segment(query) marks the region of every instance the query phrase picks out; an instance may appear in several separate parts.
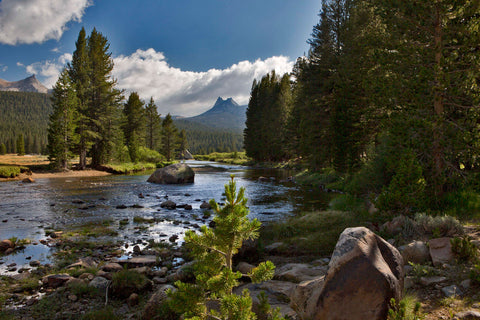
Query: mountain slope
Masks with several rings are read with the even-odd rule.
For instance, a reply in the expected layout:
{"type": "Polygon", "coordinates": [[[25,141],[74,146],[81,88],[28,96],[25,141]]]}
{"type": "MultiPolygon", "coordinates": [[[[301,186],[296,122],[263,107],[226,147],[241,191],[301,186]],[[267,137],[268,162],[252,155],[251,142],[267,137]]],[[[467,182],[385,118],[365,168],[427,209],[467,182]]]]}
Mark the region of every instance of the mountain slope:
{"type": "Polygon", "coordinates": [[[28,92],[43,93],[48,93],[48,89],[40,82],[36,79],[35,74],[31,76],[26,78],[22,80],[11,82],[1,79],[0,80],[0,91],[28,92]]]}
{"type": "Polygon", "coordinates": [[[197,116],[187,118],[179,119],[179,121],[194,122],[202,124],[211,128],[232,130],[239,133],[242,133],[245,126],[246,116],[246,110],[247,106],[240,106],[231,98],[224,100],[220,97],[219,97],[213,107],[207,111],[197,116]]]}

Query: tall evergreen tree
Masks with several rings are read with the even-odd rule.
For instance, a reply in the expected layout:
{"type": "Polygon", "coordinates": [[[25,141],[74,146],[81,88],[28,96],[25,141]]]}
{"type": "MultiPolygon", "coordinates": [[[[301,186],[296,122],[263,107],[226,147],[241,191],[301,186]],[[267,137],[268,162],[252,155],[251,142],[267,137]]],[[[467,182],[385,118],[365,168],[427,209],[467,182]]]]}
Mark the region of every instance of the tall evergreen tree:
{"type": "Polygon", "coordinates": [[[438,199],[446,192],[459,186],[460,181],[479,165],[479,131],[478,124],[480,120],[477,112],[480,101],[480,89],[478,85],[478,70],[480,66],[478,47],[480,15],[480,3],[476,1],[464,1],[444,0],[420,2],[411,0],[384,3],[380,1],[373,2],[384,21],[390,38],[384,44],[379,60],[390,75],[382,79],[391,99],[385,99],[392,113],[388,132],[395,138],[396,152],[411,149],[421,164],[431,199],[438,199]]]}
{"type": "Polygon", "coordinates": [[[5,155],[7,153],[7,149],[5,144],[3,143],[1,143],[0,146],[0,155],[5,155]]]}
{"type": "Polygon", "coordinates": [[[160,142],[161,134],[161,119],[158,113],[157,107],[154,102],[153,97],[151,97],[150,101],[145,107],[145,123],[146,133],[145,137],[146,145],[149,149],[153,150],[157,150],[160,142]]]}
{"type": "Polygon", "coordinates": [[[121,112],[120,103],[123,98],[121,91],[115,89],[116,81],[110,76],[114,66],[109,49],[109,44],[107,38],[100,33],[94,28],[89,36],[88,41],[89,76],[90,84],[88,92],[89,100],[88,113],[92,121],[92,129],[96,135],[91,151],[92,157],[92,167],[106,163],[110,160],[117,136],[121,134],[119,121],[121,112]]]}
{"type": "Polygon", "coordinates": [[[16,151],[17,155],[22,156],[26,155],[25,154],[25,149],[24,138],[23,134],[19,134],[16,141],[16,151]]]}
{"type": "Polygon", "coordinates": [[[50,121],[48,129],[48,142],[49,160],[54,163],[57,168],[63,170],[68,169],[68,161],[73,155],[73,151],[77,137],[75,133],[77,116],[78,100],[77,96],[67,70],[65,68],[53,88],[52,98],[53,112],[50,116],[50,121]]]}
{"type": "Polygon", "coordinates": [[[82,170],[86,168],[87,162],[87,154],[92,144],[95,137],[98,137],[92,128],[93,119],[92,121],[89,110],[90,68],[88,53],[86,32],[83,26],[76,42],[76,48],[73,54],[71,63],[67,65],[68,72],[76,92],[78,100],[77,126],[76,130],[79,136],[77,150],[79,157],[79,168],[82,170]]]}
{"type": "Polygon", "coordinates": [[[124,130],[125,141],[129,151],[130,158],[132,162],[138,162],[139,152],[139,148],[143,143],[143,134],[144,130],[143,125],[144,114],[143,103],[136,92],[132,92],[129,96],[128,100],[124,107],[124,113],[126,120],[126,122],[123,128],[124,130]]]}
{"type": "Polygon", "coordinates": [[[178,147],[179,153],[183,159],[185,156],[185,151],[187,150],[188,146],[186,131],[183,129],[182,129],[179,134],[178,137],[178,147]]]}
{"type": "Polygon", "coordinates": [[[166,157],[167,161],[171,161],[174,157],[174,153],[177,148],[178,136],[177,129],[174,124],[170,114],[168,114],[162,122],[162,154],[166,157]]]}

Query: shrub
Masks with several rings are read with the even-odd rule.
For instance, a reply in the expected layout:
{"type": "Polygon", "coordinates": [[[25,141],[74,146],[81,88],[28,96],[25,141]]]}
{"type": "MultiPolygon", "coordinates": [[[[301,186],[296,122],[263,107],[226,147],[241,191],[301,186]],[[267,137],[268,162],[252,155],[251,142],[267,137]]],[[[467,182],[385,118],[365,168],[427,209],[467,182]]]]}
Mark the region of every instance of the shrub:
{"type": "Polygon", "coordinates": [[[0,166],[0,178],[13,178],[17,176],[21,173],[21,168],[17,166],[0,166]]]}
{"type": "Polygon", "coordinates": [[[461,235],[463,234],[463,227],[459,221],[455,218],[451,216],[446,215],[438,216],[432,216],[425,213],[417,213],[414,218],[414,220],[417,230],[421,234],[430,234],[436,237],[448,236],[461,235]]]}
{"type": "MultiPolygon", "coordinates": [[[[244,196],[245,189],[241,187],[237,195],[236,185],[232,176],[230,183],[225,186],[226,205],[221,208],[213,198],[210,203],[215,213],[213,220],[217,226],[213,229],[203,226],[201,230],[201,234],[197,234],[193,231],[187,231],[185,235],[185,241],[196,260],[195,269],[196,280],[194,284],[189,284],[178,281],[174,284],[179,288],[176,292],[169,292],[173,309],[187,317],[194,317],[198,319],[212,318],[219,319],[255,319],[255,315],[251,312],[252,302],[247,289],[239,296],[231,293],[233,288],[238,285],[238,279],[243,275],[239,272],[232,272],[232,256],[237,253],[244,240],[257,238],[260,222],[255,219],[251,221],[247,218],[248,210],[246,206],[247,200],[244,196]],[[212,300],[217,301],[220,306],[219,310],[208,310],[205,303],[212,300]]],[[[273,278],[274,264],[268,261],[261,264],[248,275],[256,283],[273,278]]]]}
{"type": "Polygon", "coordinates": [[[138,161],[141,162],[154,163],[158,163],[166,160],[166,158],[158,152],[154,150],[149,149],[145,147],[139,147],[138,154],[138,161]]]}
{"type": "Polygon", "coordinates": [[[420,320],[425,318],[420,311],[421,304],[414,298],[410,296],[406,296],[405,298],[401,300],[398,305],[393,297],[390,301],[390,308],[388,312],[387,320],[420,320]]]}
{"type": "Polygon", "coordinates": [[[469,261],[476,261],[478,254],[476,246],[473,244],[468,236],[464,236],[462,237],[456,237],[451,240],[452,252],[457,256],[458,260],[466,262],[469,261]]]}
{"type": "Polygon", "coordinates": [[[365,213],[366,209],[364,200],[349,194],[340,195],[331,200],[330,204],[329,202],[330,209],[337,211],[346,211],[360,213],[365,213]]]}
{"type": "Polygon", "coordinates": [[[151,286],[150,282],[144,275],[132,270],[126,270],[126,269],[113,274],[112,279],[112,284],[111,286],[113,294],[118,297],[127,298],[133,293],[141,292],[141,291],[145,290],[151,286]]]}

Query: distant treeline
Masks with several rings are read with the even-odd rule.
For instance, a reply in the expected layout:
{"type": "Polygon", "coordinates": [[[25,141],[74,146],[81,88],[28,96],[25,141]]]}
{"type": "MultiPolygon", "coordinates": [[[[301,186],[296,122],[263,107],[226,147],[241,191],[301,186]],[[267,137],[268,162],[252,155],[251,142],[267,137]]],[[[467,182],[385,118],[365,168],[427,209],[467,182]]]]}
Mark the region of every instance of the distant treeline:
{"type": "Polygon", "coordinates": [[[241,151],[243,148],[243,133],[237,130],[233,130],[214,128],[198,123],[192,121],[180,119],[173,121],[179,130],[185,130],[187,138],[189,151],[194,154],[207,154],[215,152],[228,152],[241,151]]]}
{"type": "Polygon", "coordinates": [[[7,153],[16,153],[16,142],[19,135],[23,135],[25,143],[25,153],[45,153],[47,144],[47,130],[49,115],[52,110],[51,102],[49,95],[41,93],[19,92],[14,92],[0,91],[0,144],[5,144],[7,153]]]}

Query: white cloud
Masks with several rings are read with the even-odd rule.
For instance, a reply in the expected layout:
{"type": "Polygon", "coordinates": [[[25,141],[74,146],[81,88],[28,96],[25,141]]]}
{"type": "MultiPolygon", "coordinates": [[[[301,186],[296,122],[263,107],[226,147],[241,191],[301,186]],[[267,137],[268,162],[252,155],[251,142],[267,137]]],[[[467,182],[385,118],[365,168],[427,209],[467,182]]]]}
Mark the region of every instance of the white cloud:
{"type": "Polygon", "coordinates": [[[4,72],[8,70],[8,66],[1,64],[0,63],[0,68],[1,72],[4,72]]]}
{"type": "Polygon", "coordinates": [[[272,70],[281,75],[292,70],[294,62],[283,56],[276,56],[263,60],[258,59],[254,62],[242,61],[235,64],[226,69],[211,69],[205,72],[184,71],[173,67],[168,64],[163,53],[151,49],[145,50],[139,49],[129,56],[120,56],[114,59],[115,65],[113,75],[118,81],[118,87],[124,89],[128,92],[137,91],[142,98],[147,100],[152,96],[162,114],[170,113],[176,115],[191,116],[199,114],[207,110],[215,101],[217,97],[221,96],[225,98],[232,97],[240,104],[247,104],[253,79],[259,79],[272,70]]]}
{"type": "Polygon", "coordinates": [[[26,67],[26,73],[34,74],[38,75],[41,79],[43,84],[48,88],[52,88],[58,78],[60,73],[67,63],[72,60],[72,54],[66,53],[54,60],[49,60],[35,63],[25,66],[21,63],[17,61],[17,65],[26,67]]]}
{"type": "MultiPolygon", "coordinates": [[[[173,115],[192,116],[197,115],[209,109],[219,96],[226,98],[231,97],[240,104],[247,104],[253,79],[258,79],[274,69],[279,76],[292,70],[294,62],[287,57],[281,56],[276,56],[263,60],[259,59],[253,62],[247,61],[241,61],[225,69],[213,69],[203,72],[184,71],[169,65],[164,54],[153,49],[143,50],[139,49],[129,56],[119,56],[114,59],[114,66],[113,75],[118,81],[118,88],[126,90],[126,94],[135,91],[146,101],[153,97],[162,115],[169,113],[173,115]]],[[[44,85],[52,89],[62,69],[72,58],[71,54],[66,53],[56,59],[38,62],[25,66],[20,62],[16,64],[26,68],[27,73],[38,75],[44,85]]]]}
{"type": "Polygon", "coordinates": [[[80,21],[86,8],[93,3],[89,0],[2,0],[0,3],[0,43],[12,45],[23,43],[27,44],[36,43],[40,43],[52,39],[59,40],[66,28],[66,24],[71,21],[80,21]]]}

